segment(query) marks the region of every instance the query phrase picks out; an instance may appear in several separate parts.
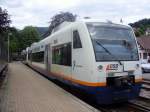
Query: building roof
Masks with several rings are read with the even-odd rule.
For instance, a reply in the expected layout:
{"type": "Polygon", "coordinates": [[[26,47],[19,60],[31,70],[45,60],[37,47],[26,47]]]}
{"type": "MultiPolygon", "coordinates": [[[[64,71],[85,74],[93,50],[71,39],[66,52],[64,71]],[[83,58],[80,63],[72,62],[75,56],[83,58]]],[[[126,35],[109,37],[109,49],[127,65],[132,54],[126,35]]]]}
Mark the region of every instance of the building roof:
{"type": "Polygon", "coordinates": [[[138,44],[144,49],[149,49],[150,51],[150,36],[145,36],[137,38],[138,44]]]}

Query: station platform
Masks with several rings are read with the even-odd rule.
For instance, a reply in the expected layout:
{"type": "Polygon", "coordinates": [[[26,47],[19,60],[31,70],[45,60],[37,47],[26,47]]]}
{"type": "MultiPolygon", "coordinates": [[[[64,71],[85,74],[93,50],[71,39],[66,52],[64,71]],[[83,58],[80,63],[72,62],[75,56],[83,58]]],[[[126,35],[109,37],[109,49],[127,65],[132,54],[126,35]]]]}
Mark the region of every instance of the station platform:
{"type": "Polygon", "coordinates": [[[66,91],[59,87],[55,84],[50,81],[28,67],[24,65],[20,62],[12,62],[14,63],[10,63],[8,69],[8,73],[3,85],[0,91],[0,112],[98,112],[100,111],[82,101],[66,91]]]}

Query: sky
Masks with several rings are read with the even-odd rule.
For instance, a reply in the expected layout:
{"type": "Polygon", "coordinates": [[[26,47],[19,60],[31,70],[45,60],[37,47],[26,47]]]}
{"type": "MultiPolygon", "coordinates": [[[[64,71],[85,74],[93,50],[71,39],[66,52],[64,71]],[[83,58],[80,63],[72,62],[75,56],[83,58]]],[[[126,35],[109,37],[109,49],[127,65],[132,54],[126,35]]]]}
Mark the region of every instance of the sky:
{"type": "Polygon", "coordinates": [[[60,12],[64,12],[68,11],[72,13],[77,15],[78,19],[81,19],[85,17],[90,17],[93,19],[98,19],[102,21],[111,20],[109,21],[115,22],[119,22],[121,18],[125,24],[132,23],[141,19],[146,18],[150,18],[150,0],[0,0],[0,5],[3,9],[7,9],[7,10],[10,15],[12,22],[11,26],[18,27],[16,28],[21,29],[28,25],[44,27],[48,27],[50,23],[49,23],[52,17],[60,12]]]}

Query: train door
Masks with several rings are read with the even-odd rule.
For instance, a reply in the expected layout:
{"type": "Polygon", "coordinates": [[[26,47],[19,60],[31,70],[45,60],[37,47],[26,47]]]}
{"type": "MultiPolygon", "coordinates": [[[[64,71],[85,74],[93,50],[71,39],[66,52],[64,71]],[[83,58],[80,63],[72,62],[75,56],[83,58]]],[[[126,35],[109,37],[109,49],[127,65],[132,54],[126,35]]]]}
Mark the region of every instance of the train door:
{"type": "Polygon", "coordinates": [[[51,49],[50,44],[49,44],[45,46],[45,62],[47,71],[50,72],[51,68],[51,51],[50,53],[51,49]]]}
{"type": "Polygon", "coordinates": [[[83,48],[82,50],[82,44],[80,38],[80,36],[78,30],[73,30],[72,33],[72,42],[73,40],[72,45],[72,78],[76,79],[80,79],[81,78],[82,80],[82,73],[83,75],[82,70],[83,72],[82,68],[83,70],[82,66],[83,67],[82,65],[83,61],[82,56],[82,52],[83,48]]]}

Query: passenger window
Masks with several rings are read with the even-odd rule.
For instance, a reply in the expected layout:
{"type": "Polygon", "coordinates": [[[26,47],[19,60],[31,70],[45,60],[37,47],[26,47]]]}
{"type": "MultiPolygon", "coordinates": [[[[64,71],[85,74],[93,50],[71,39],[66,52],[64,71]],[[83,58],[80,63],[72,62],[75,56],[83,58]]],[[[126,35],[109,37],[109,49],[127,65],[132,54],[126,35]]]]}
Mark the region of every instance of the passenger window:
{"type": "Polygon", "coordinates": [[[55,64],[69,66],[71,66],[71,43],[69,43],[67,44],[53,47],[52,50],[52,63],[55,64]]]}
{"type": "Polygon", "coordinates": [[[42,51],[40,52],[32,53],[32,60],[33,62],[37,62],[44,63],[44,51],[42,51]]]}
{"type": "Polygon", "coordinates": [[[73,30],[73,48],[82,48],[82,46],[79,33],[76,29],[74,32],[73,30]]]}

